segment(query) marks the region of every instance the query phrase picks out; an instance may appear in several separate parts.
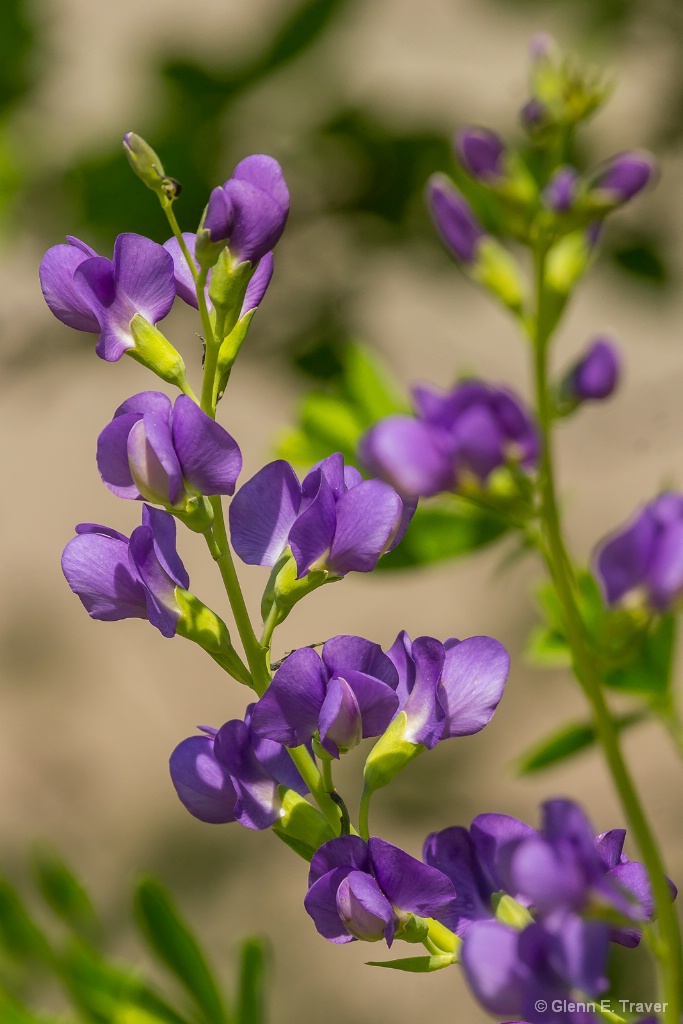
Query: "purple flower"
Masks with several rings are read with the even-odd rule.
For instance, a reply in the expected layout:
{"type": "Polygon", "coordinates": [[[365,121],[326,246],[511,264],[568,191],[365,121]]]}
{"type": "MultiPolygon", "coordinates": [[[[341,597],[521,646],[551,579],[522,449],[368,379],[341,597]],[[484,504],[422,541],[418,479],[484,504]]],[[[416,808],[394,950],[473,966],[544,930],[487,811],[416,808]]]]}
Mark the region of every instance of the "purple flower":
{"type": "Polygon", "coordinates": [[[401,494],[428,497],[447,490],[456,490],[471,476],[483,485],[493,471],[513,459],[526,468],[534,467],[539,449],[538,433],[530,416],[511,391],[469,379],[442,395],[424,386],[413,390],[417,418],[399,415],[386,418],[369,430],[361,440],[358,454],[371,471],[389,481],[401,494]]]}
{"type": "Polygon", "coordinates": [[[431,637],[421,637],[412,642],[403,630],[387,654],[397,669],[399,708],[407,717],[405,740],[432,749],[441,739],[476,734],[490,721],[502,696],[510,662],[505,648],[497,641],[489,637],[471,637],[463,641],[451,638],[443,644],[431,637]]]}
{"type": "MultiPolygon", "coordinates": [[[[170,255],[173,261],[176,291],[179,298],[194,308],[198,308],[197,296],[193,277],[184,255],[176,238],[173,237],[164,243],[163,247],[170,255]]],[[[258,307],[266,292],[273,274],[273,253],[266,253],[260,260],[254,273],[249,282],[238,319],[241,320],[258,307]]],[[[196,235],[185,231],[182,236],[190,254],[195,261],[198,270],[199,266],[195,256],[196,235]]],[[[213,270],[209,270],[205,292],[208,309],[212,308],[208,293],[213,270]]]]}
{"type": "Polygon", "coordinates": [[[249,828],[260,830],[270,827],[283,816],[283,808],[277,787],[284,786],[304,795],[308,790],[282,744],[255,735],[252,726],[253,703],[247,709],[245,720],[231,720],[218,729],[201,727],[205,735],[189,737],[181,742],[172,753],[169,764],[172,781],[180,800],[193,816],[208,823],[225,823],[236,821],[249,828]]]}
{"type": "Polygon", "coordinates": [[[576,405],[587,400],[601,400],[610,396],[616,388],[620,373],[620,363],[618,351],[612,339],[606,336],[593,339],[588,349],[581,358],[570,370],[560,385],[560,397],[576,405]]]}
{"type": "Polygon", "coordinates": [[[380,480],[364,480],[355,468],[344,465],[343,455],[336,453],[314,467],[301,484],[290,464],[280,460],[267,465],[241,487],[230,506],[230,525],[233,548],[245,563],[273,566],[288,545],[291,549],[301,579],[310,569],[324,569],[339,577],[351,571],[369,572],[374,569],[381,555],[395,546],[402,537],[414,510],[414,505],[405,505],[394,489],[380,480]]]}
{"type": "Polygon", "coordinates": [[[100,334],[96,349],[98,356],[110,362],[117,361],[128,350],[136,347],[130,323],[137,314],[153,325],[165,318],[172,306],[175,296],[173,261],[163,247],[140,235],[126,232],[116,239],[112,261],[102,257],[80,240],[67,235],[68,244],[56,245],[47,251],[40,265],[41,288],[46,301],[53,314],[65,324],[78,330],[100,334]]]}
{"type": "Polygon", "coordinates": [[[109,621],[131,618],[148,619],[166,637],[174,637],[180,613],[175,596],[176,586],[186,590],[189,586],[189,578],[175,548],[176,522],[166,512],[144,505],[141,525],[129,537],[107,527],[87,523],[76,526],[77,536],[67,544],[62,557],[62,568],[69,586],[77,595],[92,618],[109,621]]]}
{"type": "Polygon", "coordinates": [[[531,134],[540,130],[548,124],[550,119],[550,113],[546,105],[539,99],[532,96],[524,105],[521,109],[519,115],[522,126],[531,134]]]}
{"type": "Polygon", "coordinates": [[[597,170],[592,180],[593,189],[606,194],[610,203],[620,205],[632,199],[654,179],[656,172],[656,164],[654,158],[648,153],[635,151],[618,153],[597,170]]]}
{"type": "Polygon", "coordinates": [[[379,941],[384,937],[389,947],[408,914],[437,919],[446,915],[455,895],[451,882],[439,871],[416,860],[398,848],[378,838],[370,838],[368,844],[358,836],[344,836],[325,843],[314,855],[311,862],[308,891],[304,904],[319,933],[329,941],[336,943],[346,943],[359,939],[366,941],[379,941]]]}
{"type": "Polygon", "coordinates": [[[503,159],[506,151],[505,143],[496,133],[483,127],[474,126],[463,128],[457,133],[455,141],[455,150],[460,162],[467,172],[474,178],[484,182],[494,182],[504,175],[503,159]]]}
{"type": "Polygon", "coordinates": [[[543,198],[546,205],[556,213],[563,214],[571,211],[576,198],[577,190],[578,174],[574,168],[568,167],[561,167],[554,173],[543,192],[543,198]]]}
{"type": "Polygon", "coordinates": [[[554,922],[532,923],[521,932],[496,920],[475,922],[465,935],[461,955],[465,976],[477,1000],[493,1015],[519,1015],[532,1024],[544,1024],[549,1020],[565,1024],[590,1024],[595,1018],[590,1012],[562,1008],[565,1003],[577,1003],[576,991],[586,996],[596,997],[608,987],[605,972],[609,940],[606,926],[569,915],[554,922]]]}
{"type": "Polygon", "coordinates": [[[639,510],[629,523],[607,537],[599,546],[595,559],[595,569],[608,605],[613,605],[639,591],[651,607],[662,613],[674,603],[683,591],[683,495],[672,492],[665,492],[639,510]]]}
{"type": "Polygon", "coordinates": [[[469,205],[447,177],[441,174],[436,174],[431,176],[427,184],[426,197],[429,210],[436,228],[445,246],[456,259],[466,264],[474,263],[480,241],[486,236],[486,232],[479,223],[469,205]]]}
{"type": "Polygon", "coordinates": [[[241,453],[237,444],[227,431],[203,412],[192,399],[184,395],[177,396],[174,407],[167,396],[159,392],[143,392],[125,401],[116,411],[113,419],[98,437],[97,464],[104,483],[118,497],[133,499],[143,499],[177,509],[185,506],[191,494],[202,495],[232,494],[242,465],[241,453]]]}
{"type": "Polygon", "coordinates": [[[396,691],[398,680],[396,669],[378,645],[359,637],[340,635],[327,641],[323,648],[321,657],[312,648],[300,648],[289,655],[275,674],[270,687],[254,707],[253,722],[255,733],[291,747],[309,742],[317,732],[324,749],[334,757],[358,744],[362,738],[378,736],[387,728],[397,709],[399,701],[396,691]]]}

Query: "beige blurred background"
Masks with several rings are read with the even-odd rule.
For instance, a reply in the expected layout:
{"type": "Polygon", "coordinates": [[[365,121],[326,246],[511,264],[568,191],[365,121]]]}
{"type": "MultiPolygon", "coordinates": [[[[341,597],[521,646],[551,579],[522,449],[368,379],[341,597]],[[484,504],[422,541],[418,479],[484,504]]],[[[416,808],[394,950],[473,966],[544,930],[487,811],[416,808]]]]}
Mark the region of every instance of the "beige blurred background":
{"type": "MultiPolygon", "coordinates": [[[[287,11],[281,0],[207,0],[199,6],[170,0],[120,0],[115,6],[74,0],[44,0],[25,9],[40,38],[31,59],[37,85],[11,113],[11,136],[35,188],[7,217],[0,255],[2,502],[0,621],[0,864],[17,874],[30,842],[47,837],[81,871],[110,925],[114,949],[137,956],[128,930],[130,883],[142,871],[155,871],[168,883],[209,947],[220,975],[230,977],[232,947],[247,932],[268,934],[275,952],[273,1022],[430,1020],[474,1022],[482,1019],[454,969],[431,976],[402,975],[363,966],[380,951],[357,944],[337,949],[319,938],[302,907],[307,867],[270,835],[196,822],[178,804],[166,766],[172,748],[200,723],[217,724],[243,713],[246,695],[191,644],[165,640],[141,620],[107,624],[90,621],[62,578],[58,558],[76,523],[87,519],[129,532],[138,522],[139,506],[118,501],[100,483],[94,462],[95,438],[122,399],[156,384],[130,359],[111,366],[95,358],[90,338],[75,335],[52,318],[40,295],[36,269],[45,246],[57,242],[73,209],[60,183],[70,162],[115,146],[129,128],[145,134],[156,126],[155,54],[177,51],[211,67],[239,62],[287,11]]],[[[341,148],[333,182],[323,176],[330,153],[307,155],[301,142],[338,102],[370,112],[387,130],[448,136],[465,119],[511,132],[525,92],[528,39],[540,28],[613,69],[616,81],[612,103],[587,131],[597,156],[650,142],[681,62],[677,36],[653,15],[635,16],[619,32],[591,35],[572,4],[516,4],[477,0],[366,0],[350,5],[310,50],[245,93],[232,107],[221,181],[245,153],[264,149],[278,156],[292,185],[293,222],[278,248],[276,277],[219,414],[244,449],[246,478],[268,459],[310,383],[280,359],[278,343],[302,328],[291,294],[339,293],[351,329],[387,357],[404,386],[415,378],[445,385],[459,368],[529,391],[526,351],[505,317],[462,280],[427,233],[412,243],[362,246],[363,225],[334,209],[329,192],[352,189],[357,168],[341,148]]],[[[540,800],[557,794],[582,800],[599,831],[624,822],[599,753],[589,753],[532,779],[519,779],[511,769],[513,758],[564,719],[584,716],[582,699],[564,673],[532,670],[521,657],[524,639],[535,620],[532,593],[539,570],[529,559],[501,569],[506,542],[473,557],[416,572],[350,577],[300,606],[276,637],[277,652],[344,632],[359,633],[388,646],[400,628],[441,637],[489,633],[509,645],[514,665],[505,697],[492,724],[480,736],[444,744],[412,766],[374,801],[374,828],[418,857],[426,833],[495,809],[535,821],[540,800]]],[[[671,285],[658,288],[601,263],[579,294],[557,346],[558,367],[596,331],[613,331],[623,348],[627,367],[623,387],[609,406],[587,409],[560,430],[561,478],[571,542],[583,560],[597,540],[665,482],[682,486],[683,390],[681,152],[675,136],[659,149],[664,169],[659,189],[621,216],[622,224],[658,228],[671,285]]],[[[649,725],[627,735],[626,749],[674,878],[683,879],[680,767],[662,730],[649,725]]],[[[196,594],[225,615],[225,601],[201,542],[182,533],[179,544],[196,594]]],[[[166,328],[198,376],[197,326],[189,310],[177,309],[166,328]]],[[[342,791],[353,797],[363,761],[358,751],[339,772],[342,791]]],[[[250,607],[256,610],[266,570],[241,568],[250,607]]]]}

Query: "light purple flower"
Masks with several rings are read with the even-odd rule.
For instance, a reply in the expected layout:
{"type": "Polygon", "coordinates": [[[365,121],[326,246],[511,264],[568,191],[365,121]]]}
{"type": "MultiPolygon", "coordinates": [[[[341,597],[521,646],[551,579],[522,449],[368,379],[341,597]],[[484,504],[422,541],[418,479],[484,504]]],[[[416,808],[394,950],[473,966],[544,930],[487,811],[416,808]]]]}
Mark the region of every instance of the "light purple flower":
{"type": "Polygon", "coordinates": [[[190,495],[232,494],[242,465],[241,453],[237,444],[227,431],[203,412],[193,400],[184,395],[177,396],[174,407],[167,396],[159,392],[143,392],[125,401],[116,411],[113,419],[99,436],[97,446],[97,464],[104,483],[117,496],[130,499],[143,499],[174,508],[183,508],[190,495]]]}
{"type": "Polygon", "coordinates": [[[186,590],[189,586],[189,578],[175,547],[176,527],[174,519],[165,512],[144,505],[141,525],[129,537],[107,527],[87,523],[76,526],[77,536],[67,544],[62,557],[62,568],[69,586],[77,595],[92,618],[109,621],[131,618],[148,619],[166,637],[174,637],[181,612],[175,597],[176,586],[186,590]]]}
{"type": "Polygon", "coordinates": [[[364,480],[355,468],[344,465],[343,455],[337,453],[320,462],[300,483],[292,467],[282,459],[268,464],[239,490],[230,506],[230,526],[233,548],[245,563],[273,566],[288,545],[291,549],[301,579],[311,568],[326,569],[333,575],[342,576],[351,571],[369,572],[374,569],[381,555],[395,546],[403,536],[415,507],[414,503],[404,503],[392,487],[380,480],[364,480]]]}
{"type": "Polygon", "coordinates": [[[284,747],[280,744],[256,735],[252,727],[253,704],[247,708],[245,720],[231,720],[218,729],[201,727],[205,735],[189,737],[181,742],[172,753],[169,764],[172,781],[180,800],[193,816],[208,823],[224,823],[238,821],[246,827],[259,830],[267,828],[277,822],[284,812],[277,787],[284,786],[305,796],[307,788],[284,747]]]}
{"type": "Polygon", "coordinates": [[[173,261],[163,247],[140,235],[126,232],[116,239],[112,261],[100,256],[86,244],[71,236],[67,236],[68,243],[55,246],[47,251],[40,265],[41,288],[46,301],[53,314],[65,324],[79,330],[99,334],[96,350],[98,356],[110,362],[118,361],[125,352],[136,347],[130,324],[137,314],[153,325],[165,318],[172,306],[175,296],[173,261]]]}
{"type": "Polygon", "coordinates": [[[486,232],[476,218],[470,206],[445,175],[435,174],[429,178],[426,189],[426,197],[428,208],[435,226],[445,246],[457,261],[467,264],[475,263],[478,246],[481,240],[486,236],[486,232]]]}
{"type": "Polygon", "coordinates": [[[427,497],[445,491],[458,489],[467,477],[474,477],[483,485],[494,470],[510,461],[516,461],[528,470],[536,464],[539,448],[538,433],[530,415],[511,391],[469,379],[444,394],[423,386],[412,391],[417,412],[416,418],[400,415],[387,417],[369,430],[360,441],[359,456],[372,472],[388,481],[403,495],[427,497]]]}
{"type": "Polygon", "coordinates": [[[440,740],[477,733],[490,721],[502,696],[510,664],[509,656],[502,644],[490,637],[471,637],[462,641],[451,638],[443,644],[431,637],[420,637],[413,642],[403,630],[387,654],[398,671],[399,711],[406,712],[407,722],[404,740],[432,749],[440,740]]]}
{"type": "Polygon", "coordinates": [[[629,523],[610,535],[599,545],[595,560],[595,571],[608,604],[613,605],[639,592],[651,607],[660,612],[670,608],[683,592],[683,496],[674,492],[665,492],[639,510],[629,523]]]}
{"type": "Polygon", "coordinates": [[[613,339],[606,336],[593,338],[587,350],[564,378],[560,387],[560,397],[577,404],[587,400],[601,400],[610,396],[617,387],[620,374],[620,363],[619,354],[613,339]]]}
{"type": "Polygon", "coordinates": [[[657,168],[656,162],[650,153],[632,151],[620,153],[614,156],[595,172],[592,179],[592,187],[600,192],[605,193],[614,204],[622,204],[633,198],[655,179],[657,168]]]}
{"type": "Polygon", "coordinates": [[[437,918],[447,915],[455,895],[451,882],[439,871],[416,860],[398,848],[378,838],[370,838],[368,844],[358,836],[343,836],[326,843],[313,855],[310,868],[308,892],[304,904],[319,933],[329,941],[342,944],[359,939],[366,941],[380,941],[383,937],[390,946],[405,914],[437,918]]]}
{"type": "Polygon", "coordinates": [[[378,645],[359,637],[340,635],[327,641],[320,655],[312,648],[300,648],[289,655],[277,671],[267,691],[254,707],[253,724],[255,733],[291,747],[307,743],[318,733],[323,748],[334,757],[356,745],[364,738],[378,736],[387,728],[397,709],[399,700],[396,692],[398,677],[395,667],[378,645]]]}
{"type": "Polygon", "coordinates": [[[577,193],[578,174],[574,168],[566,166],[560,168],[554,173],[543,192],[543,199],[546,205],[556,213],[562,214],[570,212],[574,204],[577,193]]]}
{"type": "MultiPolygon", "coordinates": [[[[175,284],[178,297],[191,306],[198,308],[197,296],[193,277],[184,255],[176,238],[173,237],[164,243],[163,247],[170,255],[173,261],[175,284]]],[[[260,260],[249,282],[238,319],[242,320],[247,314],[257,308],[265,295],[273,274],[273,253],[266,253],[260,260]]],[[[185,231],[182,236],[190,254],[195,261],[195,267],[200,268],[195,256],[196,235],[185,231]]],[[[208,293],[212,273],[209,269],[205,291],[208,310],[212,308],[208,293]]]]}
{"type": "Polygon", "coordinates": [[[486,183],[494,182],[504,176],[504,159],[506,147],[502,139],[494,132],[486,128],[477,126],[470,126],[462,129],[457,133],[455,140],[455,150],[461,164],[472,177],[486,183]]]}

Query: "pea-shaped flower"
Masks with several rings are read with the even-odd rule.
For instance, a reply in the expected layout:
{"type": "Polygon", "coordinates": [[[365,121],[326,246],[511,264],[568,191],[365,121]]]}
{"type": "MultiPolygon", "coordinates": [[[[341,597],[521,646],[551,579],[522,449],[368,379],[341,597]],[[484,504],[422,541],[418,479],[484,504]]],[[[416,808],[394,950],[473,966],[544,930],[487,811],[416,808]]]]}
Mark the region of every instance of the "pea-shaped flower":
{"type": "Polygon", "coordinates": [[[456,893],[449,879],[438,870],[422,863],[398,848],[378,838],[370,838],[367,843],[358,836],[343,836],[325,843],[314,855],[311,861],[308,892],[304,904],[319,933],[329,941],[341,944],[356,940],[379,941],[384,938],[389,946],[408,914],[437,919],[447,917],[456,893]]]}
{"type": "Polygon", "coordinates": [[[96,349],[97,356],[109,362],[118,361],[125,352],[137,348],[133,327],[134,318],[139,317],[152,326],[166,317],[172,306],[175,296],[173,261],[163,247],[145,237],[132,233],[124,233],[116,239],[112,260],[100,256],[87,244],[72,236],[67,237],[68,244],[60,244],[49,249],[43,258],[40,268],[41,287],[47,304],[55,316],[66,325],[82,331],[100,334],[96,349]]]}
{"type": "Polygon", "coordinates": [[[228,432],[208,416],[187,396],[179,395],[173,407],[167,396],[159,392],[143,392],[127,400],[117,409],[111,422],[99,435],[97,447],[97,463],[103,482],[117,496],[130,499],[144,499],[176,510],[183,510],[193,495],[233,494],[242,461],[240,449],[228,432]]]}
{"type": "Polygon", "coordinates": [[[322,650],[322,657],[312,648],[300,648],[289,655],[274,675],[271,685],[255,706],[253,714],[253,729],[260,735],[292,747],[307,743],[318,733],[323,748],[334,757],[358,744],[362,738],[378,736],[385,730],[397,709],[399,701],[396,691],[398,676],[393,664],[378,645],[360,637],[341,635],[327,641],[322,650]]]}
{"type": "Polygon", "coordinates": [[[311,568],[328,570],[331,575],[343,576],[350,571],[369,572],[375,568],[381,555],[395,546],[403,535],[415,506],[403,502],[392,486],[380,480],[364,480],[355,468],[344,465],[343,455],[337,453],[324,460],[300,482],[290,464],[280,459],[265,466],[239,490],[230,506],[230,525],[233,548],[245,563],[273,566],[286,548],[290,547],[301,579],[311,568]]]}
{"type": "Polygon", "coordinates": [[[62,569],[70,587],[77,595],[92,618],[107,621],[135,618],[147,619],[167,638],[175,635],[181,612],[176,596],[176,587],[188,590],[189,578],[175,547],[176,527],[174,519],[163,511],[144,505],[142,524],[128,537],[108,527],[87,523],[76,526],[77,536],[67,544],[62,557],[62,569]]]}

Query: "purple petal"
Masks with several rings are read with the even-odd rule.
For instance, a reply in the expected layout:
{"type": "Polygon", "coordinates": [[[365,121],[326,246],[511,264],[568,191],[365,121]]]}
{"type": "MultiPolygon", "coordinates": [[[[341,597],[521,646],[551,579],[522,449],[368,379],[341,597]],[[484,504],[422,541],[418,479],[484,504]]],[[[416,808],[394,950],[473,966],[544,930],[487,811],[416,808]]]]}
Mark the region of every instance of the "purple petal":
{"type": "Polygon", "coordinates": [[[147,500],[164,504],[179,505],[185,494],[182,471],[174,447],[167,419],[147,412],[141,419],[134,423],[129,432],[127,442],[127,452],[131,474],[140,492],[147,500]]]}
{"type": "Polygon", "coordinates": [[[125,414],[132,414],[142,415],[150,413],[160,418],[165,418],[170,426],[172,406],[171,400],[164,393],[156,391],[145,391],[137,394],[125,400],[117,409],[114,414],[115,418],[125,414]]]}
{"type": "Polygon", "coordinates": [[[359,456],[370,471],[391,483],[399,493],[409,496],[428,497],[453,488],[455,482],[452,456],[439,442],[437,434],[429,425],[407,416],[398,415],[385,418],[364,435],[359,446],[359,456]]]}
{"type": "Polygon", "coordinates": [[[310,503],[298,517],[289,532],[289,543],[297,565],[297,578],[303,577],[309,570],[312,565],[328,552],[334,535],[336,521],[335,500],[331,489],[324,475],[319,471],[316,471],[317,492],[310,503]]]}
{"type": "Polygon", "coordinates": [[[456,465],[459,471],[468,470],[484,482],[494,469],[502,465],[505,460],[504,438],[492,410],[480,404],[464,411],[455,424],[452,436],[454,442],[456,465]]]}
{"type": "Polygon", "coordinates": [[[317,472],[322,473],[337,501],[349,488],[346,479],[346,469],[343,455],[337,452],[320,461],[309,473],[302,483],[302,491],[305,496],[310,493],[314,493],[317,488],[317,472]]]}
{"type": "Polygon", "coordinates": [[[223,186],[233,208],[234,220],[229,245],[231,255],[239,262],[248,261],[255,264],[274,247],[281,236],[287,219],[287,213],[269,193],[245,180],[232,178],[223,186]]]}
{"type": "Polygon", "coordinates": [[[422,744],[431,750],[443,736],[445,723],[443,710],[437,699],[437,693],[444,664],[445,653],[443,645],[432,637],[420,637],[412,643],[411,656],[415,666],[415,676],[413,685],[401,710],[405,711],[408,719],[405,738],[414,744],[422,744]]]}
{"type": "MultiPolygon", "coordinates": [[[[398,697],[393,687],[371,675],[348,668],[343,674],[343,680],[347,683],[355,698],[360,715],[362,726],[362,738],[379,736],[385,731],[398,709],[398,697]]],[[[330,682],[329,687],[337,680],[335,676],[330,682]]]]}
{"type": "Polygon", "coordinates": [[[482,127],[470,127],[459,130],[455,142],[456,153],[464,167],[471,176],[485,182],[489,182],[501,177],[503,173],[503,158],[506,147],[501,138],[494,132],[482,127]]]}
{"type": "Polygon", "coordinates": [[[96,346],[96,354],[110,363],[119,360],[124,352],[134,347],[134,341],[130,329],[130,322],[137,311],[129,299],[117,285],[113,263],[102,257],[93,257],[82,262],[75,270],[74,277],[75,286],[80,289],[97,319],[101,333],[96,346]]]}
{"type": "Polygon", "coordinates": [[[288,542],[288,535],[297,517],[301,501],[301,489],[294,470],[286,461],[278,460],[267,465],[240,488],[230,505],[229,516],[232,544],[239,557],[247,564],[274,565],[288,542]]]}
{"type": "Polygon", "coordinates": [[[227,769],[238,797],[235,807],[235,818],[245,827],[260,830],[270,827],[281,816],[282,806],[278,793],[278,784],[261,764],[257,758],[250,740],[249,729],[243,721],[233,720],[222,725],[215,739],[215,756],[219,763],[227,769]]]}
{"type": "Polygon", "coordinates": [[[520,841],[537,835],[536,830],[529,825],[513,817],[503,814],[490,813],[477,816],[472,822],[470,833],[481,865],[489,879],[494,891],[507,891],[514,895],[509,875],[509,854],[520,841]]]}
{"type": "Polygon", "coordinates": [[[62,555],[62,570],[71,589],[77,595],[92,618],[108,621],[114,621],[126,618],[148,618],[144,587],[135,573],[131,570],[128,554],[128,540],[122,535],[112,536],[113,531],[93,524],[81,524],[77,529],[79,535],[68,543],[62,555]]]}
{"type": "Polygon", "coordinates": [[[646,508],[624,529],[613,535],[602,544],[596,556],[596,571],[604,589],[607,602],[612,605],[623,598],[627,593],[643,583],[651,559],[655,541],[655,525],[646,508]]]}
{"type": "Polygon", "coordinates": [[[595,846],[594,831],[589,820],[580,806],[573,801],[565,799],[554,799],[545,802],[542,806],[542,833],[545,839],[554,844],[559,843],[569,845],[573,855],[580,863],[587,876],[595,878],[602,876],[601,861],[595,846]]]}
{"type": "Polygon", "coordinates": [[[101,478],[107,487],[118,497],[128,499],[137,499],[141,496],[132,476],[128,456],[128,439],[131,429],[141,418],[140,414],[131,413],[116,416],[101,432],[97,441],[96,461],[101,478]]]}
{"type": "Polygon", "coordinates": [[[399,700],[399,709],[403,708],[415,684],[416,668],[412,655],[412,643],[406,631],[402,630],[398,635],[394,643],[386,655],[397,669],[399,682],[396,689],[399,700]]]}
{"type": "Polygon", "coordinates": [[[154,542],[154,535],[150,527],[140,526],[131,534],[129,552],[131,562],[144,584],[148,619],[165,637],[170,638],[175,635],[178,621],[180,617],[180,610],[175,595],[176,584],[167,574],[157,557],[154,542]]]}
{"type": "Polygon", "coordinates": [[[331,572],[342,575],[350,571],[368,572],[375,568],[380,556],[384,553],[401,520],[403,507],[400,497],[390,485],[380,480],[363,481],[340,498],[336,506],[337,526],[326,563],[331,572]]]}
{"type": "Polygon", "coordinates": [[[588,895],[587,880],[578,863],[571,857],[562,857],[555,847],[539,836],[522,841],[512,853],[510,865],[510,874],[514,894],[521,894],[541,914],[547,914],[559,908],[578,910],[585,904],[588,895]]]}
{"type": "Polygon", "coordinates": [[[378,838],[371,837],[368,844],[374,872],[381,889],[396,908],[425,917],[439,918],[452,912],[455,894],[452,882],[440,871],[415,859],[400,849],[378,838]]]}
{"type": "Polygon", "coordinates": [[[371,869],[370,853],[367,843],[358,836],[349,835],[330,840],[318,849],[311,860],[308,882],[310,886],[327,873],[337,868],[344,867],[369,873],[371,869]]]}
{"type": "Polygon", "coordinates": [[[118,236],[114,244],[113,265],[118,287],[129,299],[137,313],[153,324],[165,318],[170,311],[175,297],[174,264],[172,257],[162,246],[143,236],[132,233],[125,233],[118,236]]]}
{"type": "Polygon", "coordinates": [[[576,198],[577,190],[578,174],[573,167],[564,166],[559,168],[553,175],[542,193],[545,204],[556,213],[567,213],[571,210],[576,198]]]}
{"type": "Polygon", "coordinates": [[[628,201],[645,188],[655,176],[656,166],[654,159],[649,153],[623,152],[613,157],[599,175],[595,184],[600,189],[613,193],[615,201],[621,203],[628,201]]]}
{"type": "Polygon", "coordinates": [[[609,945],[609,929],[600,923],[584,921],[580,918],[572,916],[562,922],[559,934],[564,953],[566,968],[566,979],[569,985],[591,996],[598,996],[607,986],[605,971],[609,945]]]}
{"type": "Polygon", "coordinates": [[[312,883],[304,899],[304,907],[313,920],[319,933],[329,941],[340,944],[355,941],[355,937],[348,932],[341,919],[337,906],[337,893],[340,885],[349,874],[352,869],[348,867],[337,867],[324,874],[312,883]]]}
{"type": "Polygon", "coordinates": [[[510,665],[509,655],[501,643],[489,637],[470,637],[446,652],[441,684],[438,690],[438,699],[446,714],[443,738],[468,735],[478,732],[489,722],[501,698],[510,665]]]}
{"type": "Polygon", "coordinates": [[[467,264],[474,263],[479,242],[485,235],[485,231],[479,223],[469,205],[459,192],[455,189],[449,179],[441,174],[435,174],[428,180],[426,194],[427,204],[435,226],[445,246],[456,259],[467,264]]]}
{"type": "Polygon", "coordinates": [[[579,400],[601,400],[610,396],[617,387],[620,374],[620,360],[618,351],[614,343],[610,338],[601,337],[594,339],[591,345],[570,373],[564,389],[568,391],[579,400]]]}
{"type": "Polygon", "coordinates": [[[99,334],[99,323],[88,300],[87,293],[84,295],[79,287],[79,282],[74,280],[74,272],[89,256],[78,247],[70,244],[61,244],[48,249],[41,262],[39,271],[41,287],[46,303],[54,315],[62,322],[75,329],[99,334]]]}
{"type": "Polygon", "coordinates": [[[597,836],[595,840],[595,846],[601,861],[606,869],[610,870],[623,862],[623,847],[626,835],[626,829],[613,829],[597,836]]]}
{"type": "Polygon", "coordinates": [[[216,186],[212,191],[202,219],[201,227],[208,232],[211,242],[227,241],[232,227],[233,219],[233,213],[232,206],[224,189],[216,186]]]}
{"type": "Polygon", "coordinates": [[[247,181],[270,195],[285,214],[289,211],[290,200],[288,190],[281,167],[275,158],[262,154],[255,154],[245,158],[236,165],[232,178],[247,181]]]}
{"type": "Polygon", "coordinates": [[[524,984],[523,968],[518,957],[518,932],[497,921],[473,922],[464,939],[461,958],[467,981],[477,1000],[491,1013],[521,1015],[522,1011],[524,984]]]}
{"type": "Polygon", "coordinates": [[[423,852],[424,862],[444,873],[454,885],[456,896],[453,906],[452,921],[443,921],[462,937],[473,920],[492,917],[491,902],[492,889],[481,869],[474,845],[467,829],[454,826],[437,833],[430,834],[425,841],[423,852]]]}
{"type": "Polygon", "coordinates": [[[617,865],[607,874],[606,878],[629,896],[627,914],[637,919],[652,920],[655,913],[655,907],[650,880],[645,865],[637,862],[630,862],[617,865]]]}
{"type": "Polygon", "coordinates": [[[262,257],[247,287],[240,313],[240,319],[259,306],[264,297],[272,278],[274,262],[272,253],[268,252],[262,257]]]}
{"type": "Polygon", "coordinates": [[[238,444],[223,427],[212,419],[188,396],[180,395],[176,400],[172,417],[172,434],[173,444],[186,482],[200,495],[234,494],[236,480],[242,468],[242,457],[238,444]]]}
{"type": "Polygon", "coordinates": [[[661,529],[646,575],[645,581],[648,588],[652,605],[659,610],[665,610],[675,599],[683,588],[683,519],[668,523],[661,529]]]}
{"type": "Polygon", "coordinates": [[[306,795],[308,789],[285,747],[281,744],[258,736],[252,733],[251,741],[256,757],[270,775],[281,785],[294,790],[302,796],[306,795]]]}
{"type": "Polygon", "coordinates": [[[176,545],[176,521],[171,515],[164,511],[145,504],[143,507],[142,524],[150,528],[153,532],[155,553],[163,569],[174,582],[183,589],[187,590],[189,586],[189,576],[177,552],[176,545]]]}
{"type": "MultiPolygon", "coordinates": [[[[175,287],[177,295],[189,305],[198,308],[195,284],[190,268],[178,242],[175,236],[163,243],[163,247],[173,259],[175,287]]],[[[192,232],[183,232],[182,236],[193,260],[196,242],[196,235],[192,232]]],[[[195,258],[195,265],[199,270],[199,266],[195,258]]]]}
{"type": "Polygon", "coordinates": [[[172,781],[180,800],[191,814],[200,820],[210,823],[225,823],[235,821],[234,810],[237,796],[228,773],[214,758],[214,740],[206,736],[194,736],[181,742],[172,753],[169,764],[172,781]]]}
{"type": "Polygon", "coordinates": [[[393,907],[385,897],[374,879],[364,872],[352,871],[338,886],[336,900],[339,917],[349,933],[358,939],[366,941],[379,941],[384,937],[390,947],[393,939],[395,915],[393,907]]]}
{"type": "Polygon", "coordinates": [[[337,675],[345,676],[347,672],[353,670],[367,674],[381,680],[396,690],[398,677],[395,667],[379,645],[360,637],[342,634],[332,638],[325,643],[322,652],[322,659],[330,676],[337,675]]]}
{"type": "Polygon", "coordinates": [[[353,690],[345,680],[334,677],[328,684],[327,691],[319,715],[319,733],[322,746],[334,757],[338,757],[340,752],[357,746],[363,736],[363,732],[360,709],[353,690]]]}
{"type": "Polygon", "coordinates": [[[252,715],[253,730],[259,735],[293,747],[309,741],[318,729],[318,718],[325,698],[326,674],[318,654],[310,648],[300,648],[287,657],[275,674],[270,686],[254,707],[252,715]]]}

